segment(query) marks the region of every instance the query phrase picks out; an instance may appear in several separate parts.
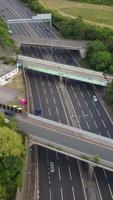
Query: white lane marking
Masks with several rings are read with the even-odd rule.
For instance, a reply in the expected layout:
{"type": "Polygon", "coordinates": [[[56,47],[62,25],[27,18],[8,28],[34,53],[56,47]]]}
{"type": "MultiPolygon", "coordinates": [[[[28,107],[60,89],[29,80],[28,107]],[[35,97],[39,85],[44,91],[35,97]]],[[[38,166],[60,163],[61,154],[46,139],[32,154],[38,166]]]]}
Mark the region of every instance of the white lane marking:
{"type": "Polygon", "coordinates": [[[86,120],[86,124],[88,128],[89,130],[90,128],[88,122],[86,120]]]}
{"type": "Polygon", "coordinates": [[[104,174],[107,179],[107,175],[104,169],[103,170],[104,174]]]}
{"type": "Polygon", "coordinates": [[[51,87],[50,89],[52,94],[53,94],[53,91],[51,87]]]}
{"type": "Polygon", "coordinates": [[[50,200],[52,200],[52,197],[51,188],[49,188],[49,194],[50,200]]]}
{"type": "Polygon", "coordinates": [[[95,120],[94,119],[94,123],[96,127],[97,129],[98,127],[98,126],[95,120]]]}
{"type": "Polygon", "coordinates": [[[83,92],[81,90],[80,92],[82,97],[84,98],[83,92]]]}
{"type": "Polygon", "coordinates": [[[58,165],[58,171],[59,179],[61,182],[61,176],[60,167],[58,165]]]}
{"type": "Polygon", "coordinates": [[[112,198],[113,200],[113,194],[110,186],[108,182],[108,184],[109,190],[112,198]]]}
{"type": "Polygon", "coordinates": [[[75,197],[75,193],[73,185],[72,188],[73,199],[76,200],[75,197]]]}
{"type": "Polygon", "coordinates": [[[102,197],[99,186],[95,172],[94,170],[94,175],[96,182],[99,194],[100,198],[100,200],[103,200],[102,197]]]}
{"type": "Polygon", "coordinates": [[[44,88],[44,82],[42,80],[42,85],[44,88]]]}
{"type": "Polygon", "coordinates": [[[92,101],[93,104],[96,108],[96,105],[92,99],[92,101]]]}
{"type": "Polygon", "coordinates": [[[48,102],[48,98],[46,96],[46,101],[48,105],[49,103],[48,102]]]}
{"type": "Polygon", "coordinates": [[[106,128],[105,122],[102,120],[102,122],[105,128],[106,128]]]}
{"type": "Polygon", "coordinates": [[[56,152],[56,157],[58,161],[58,152],[56,152]]]}
{"type": "Polygon", "coordinates": [[[72,176],[70,166],[68,166],[69,176],[70,176],[70,180],[72,180],[72,176]]]}
{"type": "Polygon", "coordinates": [[[91,115],[91,116],[93,119],[93,115],[90,109],[89,110],[89,111],[91,115]]]}
{"type": "Polygon", "coordinates": [[[58,116],[59,116],[59,112],[57,107],[56,106],[56,111],[58,116]]]}
{"type": "Polygon", "coordinates": [[[87,92],[89,96],[90,98],[91,96],[88,90],[87,91],[87,92]]]}
{"type": "Polygon", "coordinates": [[[48,106],[49,116],[51,116],[51,112],[49,107],[48,106]]]}
{"type": "Polygon", "coordinates": [[[53,98],[54,104],[56,104],[56,101],[54,97],[53,98]]]}
{"type": "Polygon", "coordinates": [[[107,133],[109,137],[110,139],[111,137],[109,131],[107,129],[107,133]]]}
{"type": "Polygon", "coordinates": [[[74,90],[74,95],[77,99],[78,98],[75,92],[74,90]]]}
{"type": "Polygon", "coordinates": [[[85,117],[85,115],[82,109],[81,113],[82,112],[83,117],[85,117]]]}
{"type": "Polygon", "coordinates": [[[80,108],[81,108],[81,105],[79,101],[77,101],[80,108]]]}
{"type": "Polygon", "coordinates": [[[84,183],[81,170],[79,161],[77,160],[79,171],[82,185],[84,194],[85,200],[87,200],[86,192],[84,183]]]}
{"type": "Polygon", "coordinates": [[[61,199],[64,200],[63,195],[63,190],[61,186],[60,190],[61,194],[61,199]]]}
{"type": "Polygon", "coordinates": [[[44,93],[46,96],[46,91],[44,87],[44,93]]]}
{"type": "Polygon", "coordinates": [[[98,109],[96,109],[97,112],[100,118],[101,115],[98,109]]]}
{"type": "Polygon", "coordinates": [[[85,103],[88,108],[88,104],[85,99],[85,103]]]}

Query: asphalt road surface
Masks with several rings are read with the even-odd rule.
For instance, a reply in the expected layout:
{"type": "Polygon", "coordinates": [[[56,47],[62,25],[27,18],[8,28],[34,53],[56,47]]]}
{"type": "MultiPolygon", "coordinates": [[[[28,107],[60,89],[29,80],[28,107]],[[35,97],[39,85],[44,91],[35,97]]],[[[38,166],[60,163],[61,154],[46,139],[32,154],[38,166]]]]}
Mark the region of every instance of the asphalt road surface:
{"type": "MultiPolygon", "coordinates": [[[[112,137],[111,129],[112,131],[112,126],[104,110],[99,101],[95,103],[92,101],[92,97],[95,93],[93,87],[89,85],[77,82],[73,82],[69,81],[71,83],[67,83],[67,89],[71,98],[73,105],[75,108],[81,128],[88,130],[94,130],[98,134],[106,135],[106,137],[112,137]],[[74,84],[74,98],[73,96],[71,87],[69,85],[71,84],[73,86],[74,84]],[[76,94],[79,100],[76,101],[76,94]],[[86,86],[87,90],[84,89],[86,86]],[[83,99],[82,95],[85,97],[83,99]],[[84,90],[84,94],[81,93],[83,93],[84,90]]],[[[18,25],[9,25],[15,35],[26,36],[30,37],[49,38],[57,38],[53,31],[50,31],[48,27],[43,24],[24,24],[18,25]]],[[[47,81],[45,86],[44,84],[45,93],[43,96],[46,109],[44,117],[52,118],[53,120],[64,121],[63,123],[69,124],[70,118],[69,114],[65,111],[65,118],[60,109],[59,105],[55,103],[57,98],[59,96],[54,97],[52,93],[52,88],[51,90],[47,89],[47,81]],[[45,98],[48,99],[48,104],[45,103],[45,98]],[[69,121],[66,119],[69,118],[69,121]]],[[[13,0],[3,0],[5,1],[0,0],[0,13],[3,18],[7,23],[7,19],[24,18],[31,17],[32,13],[26,8],[19,3],[18,3],[13,0]]],[[[113,173],[108,172],[97,168],[95,171],[96,177],[98,181],[102,197],[103,200],[113,200],[113,173]]],[[[34,80],[32,80],[32,91],[35,89],[33,97],[34,98],[35,106],[37,106],[39,100],[41,95],[36,94],[36,89],[34,85],[34,80]]],[[[74,199],[74,195],[75,189],[72,187],[69,191],[70,197],[73,196],[72,199],[74,199]]],[[[80,192],[79,193],[84,196],[82,184],[79,188],[80,192]]],[[[63,185],[60,189],[61,198],[63,198],[63,185]]],[[[43,191],[43,187],[40,187],[40,198],[43,191]]],[[[51,198],[52,190],[52,188],[49,192],[49,198],[51,198]]],[[[79,171],[79,178],[81,184],[82,182],[80,176],[80,169],[79,171]]],[[[61,59],[55,57],[56,60],[60,61],[61,59]]],[[[51,184],[54,189],[56,185],[51,184]]],[[[40,186],[43,185],[43,182],[40,182],[40,186]]],[[[72,175],[74,178],[75,170],[72,175]]],[[[49,85],[49,75],[48,77],[48,83],[49,85]]],[[[79,168],[79,164],[75,166],[79,168]]],[[[39,174],[41,170],[39,166],[39,174]]],[[[78,197],[78,199],[82,199],[82,197],[78,197]]],[[[61,97],[58,98],[61,102],[61,97]]],[[[47,165],[44,169],[45,170],[47,169],[47,165]]],[[[47,199],[46,196],[43,198],[47,199]]],[[[62,59],[65,60],[65,57],[62,59]]],[[[43,181],[42,179],[39,181],[43,181]]],[[[57,89],[58,92],[58,86],[57,89]]],[[[46,155],[46,149],[45,152],[46,155]]]]}

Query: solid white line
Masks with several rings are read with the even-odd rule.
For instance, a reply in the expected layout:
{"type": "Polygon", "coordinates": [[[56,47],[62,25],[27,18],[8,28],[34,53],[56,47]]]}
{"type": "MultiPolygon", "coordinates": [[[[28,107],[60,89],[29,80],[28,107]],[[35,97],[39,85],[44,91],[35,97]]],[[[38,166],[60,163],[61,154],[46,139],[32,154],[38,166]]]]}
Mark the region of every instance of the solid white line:
{"type": "Polygon", "coordinates": [[[84,183],[81,170],[80,167],[79,161],[77,160],[79,170],[80,174],[81,181],[83,189],[85,200],[87,200],[86,192],[84,183]]]}
{"type": "Polygon", "coordinates": [[[61,194],[61,199],[63,200],[64,199],[63,196],[63,191],[62,187],[60,188],[61,194]]]}
{"type": "Polygon", "coordinates": [[[70,168],[70,166],[68,166],[69,176],[70,176],[70,180],[72,180],[72,176],[70,168]]]}
{"type": "Polygon", "coordinates": [[[102,120],[102,122],[105,128],[106,128],[105,122],[102,120]]]}
{"type": "Polygon", "coordinates": [[[88,90],[87,91],[87,92],[89,96],[90,98],[91,96],[88,90]]]}
{"type": "Polygon", "coordinates": [[[74,187],[72,185],[72,189],[73,199],[76,200],[75,197],[74,187]]]}
{"type": "Polygon", "coordinates": [[[95,172],[94,170],[94,175],[96,182],[99,194],[100,198],[100,200],[103,200],[100,190],[100,189],[97,179],[95,172]]]}
{"type": "Polygon", "coordinates": [[[85,117],[85,115],[82,109],[81,113],[82,112],[83,117],[85,117]]]}
{"type": "Polygon", "coordinates": [[[52,197],[51,188],[49,188],[49,192],[50,200],[52,200],[52,197]]]}
{"type": "Polygon", "coordinates": [[[58,169],[59,179],[61,182],[61,176],[60,167],[58,165],[58,169]]]}
{"type": "Polygon", "coordinates": [[[110,186],[108,182],[108,184],[109,190],[112,198],[113,200],[113,194],[110,186]]]}
{"type": "Polygon", "coordinates": [[[44,82],[42,80],[42,85],[44,88],[44,82]]]}

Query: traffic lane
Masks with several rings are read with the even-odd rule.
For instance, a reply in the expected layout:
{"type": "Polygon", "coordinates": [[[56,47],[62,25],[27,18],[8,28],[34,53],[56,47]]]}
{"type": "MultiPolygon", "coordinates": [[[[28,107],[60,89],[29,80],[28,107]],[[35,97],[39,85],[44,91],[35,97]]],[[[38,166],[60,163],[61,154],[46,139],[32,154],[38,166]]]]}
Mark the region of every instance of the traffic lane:
{"type": "MultiPolygon", "coordinates": [[[[68,105],[66,105],[66,100],[64,96],[61,91],[60,87],[59,86],[59,81],[60,81],[59,77],[54,77],[53,75],[54,87],[56,87],[57,92],[59,96],[60,102],[61,102],[64,113],[63,119],[66,118],[66,122],[68,123],[65,123],[69,125],[72,126],[72,123],[70,115],[68,109],[68,105]]],[[[59,113],[61,113],[61,111],[59,108],[59,113]]],[[[63,123],[62,119],[61,118],[61,123],[63,123]]]]}
{"type": "Polygon", "coordinates": [[[101,191],[101,193],[103,200],[112,200],[113,199],[110,192],[108,184],[109,179],[108,181],[104,175],[103,170],[104,169],[96,168],[95,169],[96,176],[99,184],[99,187],[101,191]]]}
{"type": "Polygon", "coordinates": [[[80,178],[81,174],[80,176],[80,171],[78,167],[78,162],[77,160],[70,157],[68,157],[68,165],[70,166],[70,170],[72,175],[72,181],[71,179],[72,183],[73,188],[74,186],[75,194],[75,199],[76,199],[80,200],[78,199],[83,200],[85,199],[84,194],[82,183],[82,180],[80,178]]]}
{"type": "Polygon", "coordinates": [[[39,199],[42,200],[50,200],[49,195],[49,189],[50,187],[48,175],[48,167],[49,167],[47,162],[46,155],[46,149],[42,148],[43,147],[38,147],[38,158],[39,174],[39,199]]]}
{"type": "Polygon", "coordinates": [[[34,71],[30,70],[27,70],[29,82],[30,84],[32,95],[33,99],[32,97],[33,103],[34,108],[37,108],[37,106],[41,106],[40,103],[41,103],[39,99],[39,96],[38,96],[36,84],[34,80],[35,77],[33,76],[35,76],[34,71]],[[34,98],[35,97],[37,98],[34,98]]]}
{"type": "MultiPolygon", "coordinates": [[[[100,117],[97,110],[97,103],[99,102],[94,102],[93,98],[90,94],[89,96],[90,92],[86,90],[85,90],[80,86],[79,86],[80,88],[80,92],[81,90],[83,94],[88,106],[88,108],[93,119],[93,123],[94,122],[97,129],[96,133],[100,134],[106,137],[108,137],[108,135],[105,127],[102,121],[102,117],[101,119],[100,117]]],[[[86,86],[87,88],[87,85],[86,86]]]]}
{"type": "Polygon", "coordinates": [[[69,81],[67,83],[67,88],[70,95],[70,97],[73,103],[73,105],[75,109],[77,118],[78,118],[81,128],[88,131],[93,132],[97,132],[97,129],[94,124],[89,111],[88,106],[85,101],[83,93],[81,95],[81,91],[78,88],[77,82],[73,82],[69,81]]]}
{"type": "MultiPolygon", "coordinates": [[[[102,104],[98,98],[98,102],[96,102],[96,105],[98,110],[98,114],[101,120],[102,118],[103,122],[102,122],[107,132],[107,137],[109,137],[113,138],[113,135],[111,131],[113,128],[113,123],[112,125],[111,121],[106,113],[106,112],[102,104]]],[[[88,89],[90,92],[91,97],[93,97],[93,95],[96,95],[93,87],[89,85],[87,85],[88,89]]]]}
{"type": "Polygon", "coordinates": [[[76,112],[75,116],[71,116],[74,117],[76,118],[76,116],[79,122],[80,128],[84,130],[87,130],[88,128],[86,122],[86,120],[82,112],[81,107],[81,106],[78,100],[75,100],[75,97],[73,93],[70,89],[70,85],[69,84],[65,87],[67,87],[67,90],[70,96],[71,101],[75,110],[75,114],[76,112]]]}
{"type": "MultiPolygon", "coordinates": [[[[54,167],[55,171],[53,173],[50,171],[50,176],[51,186],[51,190],[52,200],[57,200],[57,199],[61,200],[61,194],[60,190],[61,186],[62,185],[60,180],[59,178],[58,169],[58,165],[56,156],[56,152],[48,150],[48,154],[49,164],[51,163],[49,162],[54,162],[54,167]]],[[[50,166],[49,165],[49,170],[50,170],[50,166]]]]}
{"type": "MultiPolygon", "coordinates": [[[[52,94],[50,90],[48,90],[48,82],[46,78],[46,75],[44,74],[40,74],[39,76],[39,80],[37,77],[38,77],[38,73],[36,73],[37,85],[38,89],[39,89],[39,93],[43,92],[45,97],[47,98],[44,98],[48,104],[47,106],[48,106],[50,111],[49,112],[49,118],[55,120],[53,121],[58,121],[57,119],[56,112],[55,108],[56,106],[53,100],[52,94]]],[[[42,95],[41,98],[42,100],[42,95]]]]}
{"type": "MultiPolygon", "coordinates": [[[[71,199],[69,200],[73,200],[73,198],[72,187],[70,178],[68,168],[68,163],[66,158],[67,157],[61,154],[58,154],[58,158],[59,158],[58,160],[59,172],[61,179],[62,187],[62,191],[63,199],[67,200],[71,199]]],[[[76,185],[76,182],[75,183],[76,185]]]]}
{"type": "Polygon", "coordinates": [[[100,155],[100,158],[105,159],[108,161],[112,162],[113,160],[113,155],[112,157],[113,150],[107,148],[107,150],[104,146],[96,145],[94,142],[93,144],[76,138],[71,137],[61,134],[60,133],[58,137],[58,132],[53,131],[49,129],[50,130],[46,130],[42,127],[40,128],[37,123],[37,125],[30,122],[26,121],[26,119],[17,117],[18,127],[22,129],[27,133],[31,135],[37,136],[44,139],[49,140],[54,143],[59,144],[62,146],[68,147],[72,149],[76,149],[81,152],[86,153],[86,154],[94,156],[95,155],[100,155]]]}
{"type": "MultiPolygon", "coordinates": [[[[57,108],[57,112],[58,118],[60,118],[61,123],[66,124],[67,124],[67,121],[65,116],[64,118],[65,115],[64,110],[61,103],[59,95],[57,91],[57,90],[53,77],[48,75],[47,77],[48,79],[48,84],[51,91],[52,88],[53,93],[52,93],[55,103],[56,101],[57,108]]],[[[58,81],[56,81],[57,83],[56,83],[58,87],[58,85],[58,81]]]]}
{"type": "MultiPolygon", "coordinates": [[[[112,193],[113,194],[113,173],[109,171],[105,170],[105,172],[107,176],[107,180],[109,184],[111,187],[110,186],[111,190],[110,193],[112,193]]],[[[113,195],[112,196],[113,199],[113,195]]],[[[108,187],[109,187],[109,186],[108,185],[108,187]]]]}

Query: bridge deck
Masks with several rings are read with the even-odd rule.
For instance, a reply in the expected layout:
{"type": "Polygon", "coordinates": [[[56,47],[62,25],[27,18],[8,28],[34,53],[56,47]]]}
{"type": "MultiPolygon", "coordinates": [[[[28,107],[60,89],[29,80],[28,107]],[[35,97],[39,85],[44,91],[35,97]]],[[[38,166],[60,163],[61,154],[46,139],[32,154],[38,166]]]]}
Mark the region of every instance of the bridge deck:
{"type": "Polygon", "coordinates": [[[38,37],[36,38],[27,38],[23,36],[22,38],[22,36],[18,37],[20,36],[16,37],[18,36],[13,36],[13,38],[17,43],[22,44],[32,45],[39,46],[53,47],[56,48],[62,48],[74,50],[78,50],[82,48],[87,48],[88,44],[88,42],[86,41],[71,40],[61,39],[39,39],[38,37]]]}
{"type": "Polygon", "coordinates": [[[29,118],[23,117],[18,116],[17,118],[20,129],[24,131],[30,135],[30,139],[32,140],[34,144],[37,143],[41,145],[45,144],[48,148],[51,146],[56,147],[56,151],[58,150],[79,159],[84,160],[87,162],[94,162],[95,164],[96,165],[113,171],[113,140],[84,131],[77,128],[71,127],[55,122],[38,117],[37,116],[29,115],[29,118]],[[99,163],[95,163],[93,159],[94,159],[95,154],[99,156],[99,163]],[[83,157],[85,156],[89,157],[86,161],[83,157]]]}
{"type": "MultiPolygon", "coordinates": [[[[24,56],[18,55],[18,59],[20,63],[21,61],[24,68],[26,68],[31,69],[35,71],[37,71],[54,75],[67,78],[81,81],[89,83],[94,84],[105,86],[107,85],[108,81],[105,77],[102,72],[97,72],[95,71],[82,68],[80,68],[73,66],[66,65],[64,64],[56,63],[48,61],[37,59],[24,56]]],[[[18,66],[18,63],[17,64],[18,66]]]]}

